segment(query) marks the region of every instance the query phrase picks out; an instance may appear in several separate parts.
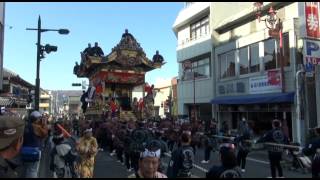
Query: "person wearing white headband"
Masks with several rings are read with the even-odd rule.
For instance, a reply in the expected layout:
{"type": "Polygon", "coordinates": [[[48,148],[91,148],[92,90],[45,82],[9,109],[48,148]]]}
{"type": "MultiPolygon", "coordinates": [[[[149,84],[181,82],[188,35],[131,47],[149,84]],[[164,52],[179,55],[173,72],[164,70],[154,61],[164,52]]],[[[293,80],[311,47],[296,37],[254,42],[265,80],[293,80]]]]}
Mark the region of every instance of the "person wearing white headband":
{"type": "Polygon", "coordinates": [[[166,175],[159,172],[158,173],[158,169],[160,162],[160,158],[161,150],[157,148],[151,147],[147,148],[146,148],[144,152],[141,152],[139,162],[139,168],[137,172],[129,176],[129,178],[167,178],[167,176],[166,175]]]}

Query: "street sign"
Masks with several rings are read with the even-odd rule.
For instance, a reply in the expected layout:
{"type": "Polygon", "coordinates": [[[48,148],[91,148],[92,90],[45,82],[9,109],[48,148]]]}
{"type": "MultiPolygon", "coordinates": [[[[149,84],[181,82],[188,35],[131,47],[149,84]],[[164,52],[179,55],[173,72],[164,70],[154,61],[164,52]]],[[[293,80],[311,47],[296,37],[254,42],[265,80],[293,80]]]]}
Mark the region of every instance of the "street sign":
{"type": "Polygon", "coordinates": [[[82,86],[82,84],[80,83],[72,83],[72,86],[82,86]]]}

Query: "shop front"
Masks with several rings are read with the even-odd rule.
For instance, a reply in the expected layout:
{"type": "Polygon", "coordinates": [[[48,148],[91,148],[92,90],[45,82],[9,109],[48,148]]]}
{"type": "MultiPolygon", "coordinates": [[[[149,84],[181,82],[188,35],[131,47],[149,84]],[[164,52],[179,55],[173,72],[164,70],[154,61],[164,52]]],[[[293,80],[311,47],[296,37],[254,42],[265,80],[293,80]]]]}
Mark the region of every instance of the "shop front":
{"type": "Polygon", "coordinates": [[[285,131],[290,139],[292,139],[292,115],[295,111],[294,104],[294,91],[289,93],[276,93],[260,94],[240,96],[232,96],[218,97],[212,100],[210,103],[218,105],[218,119],[220,124],[225,121],[226,121],[230,129],[234,131],[238,130],[238,125],[242,118],[244,117],[250,125],[256,135],[261,135],[272,128],[271,123],[273,119],[277,119],[281,120],[285,131]]]}

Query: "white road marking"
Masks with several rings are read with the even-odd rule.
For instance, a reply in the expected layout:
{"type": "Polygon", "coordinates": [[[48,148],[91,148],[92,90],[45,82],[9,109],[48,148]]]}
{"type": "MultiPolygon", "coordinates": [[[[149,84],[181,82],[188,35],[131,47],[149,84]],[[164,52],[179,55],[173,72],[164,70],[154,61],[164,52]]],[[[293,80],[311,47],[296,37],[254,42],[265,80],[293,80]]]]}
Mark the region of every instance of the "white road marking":
{"type": "Polygon", "coordinates": [[[264,164],[271,164],[268,162],[264,161],[255,159],[248,157],[245,159],[252,161],[264,164]]]}

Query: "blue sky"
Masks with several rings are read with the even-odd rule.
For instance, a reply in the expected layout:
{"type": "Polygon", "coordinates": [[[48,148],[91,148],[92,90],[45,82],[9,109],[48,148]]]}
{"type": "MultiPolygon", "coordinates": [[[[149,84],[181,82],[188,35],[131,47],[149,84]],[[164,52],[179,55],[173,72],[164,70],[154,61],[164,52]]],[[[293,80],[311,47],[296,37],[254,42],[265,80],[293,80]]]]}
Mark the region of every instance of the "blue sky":
{"type": "Polygon", "coordinates": [[[125,29],[127,28],[139,42],[149,58],[153,56],[158,49],[167,63],[162,68],[147,73],[146,78],[147,82],[154,83],[160,79],[158,78],[167,79],[178,75],[178,65],[176,59],[176,48],[177,40],[172,30],[172,26],[179,12],[183,7],[183,2],[152,2],[148,3],[140,2],[123,2],[119,3],[105,2],[97,2],[93,3],[83,2],[74,2],[66,3],[62,2],[40,3],[6,3],[5,25],[4,67],[17,73],[20,77],[35,85],[36,71],[36,47],[37,35],[36,31],[27,31],[26,28],[36,28],[38,17],[41,14],[42,28],[55,29],[66,28],[70,30],[69,35],[61,35],[56,32],[43,32],[41,41],[42,45],[49,44],[58,46],[58,51],[48,54],[45,59],[41,61],[40,79],[42,88],[53,90],[80,90],[82,87],[72,87],[70,84],[80,82],[84,79],[77,78],[73,73],[73,68],[76,61],[80,62],[80,53],[87,45],[89,41],[93,44],[97,41],[105,54],[109,54],[114,46],[118,44],[125,29]],[[12,26],[11,30],[8,26],[12,26]]]}

